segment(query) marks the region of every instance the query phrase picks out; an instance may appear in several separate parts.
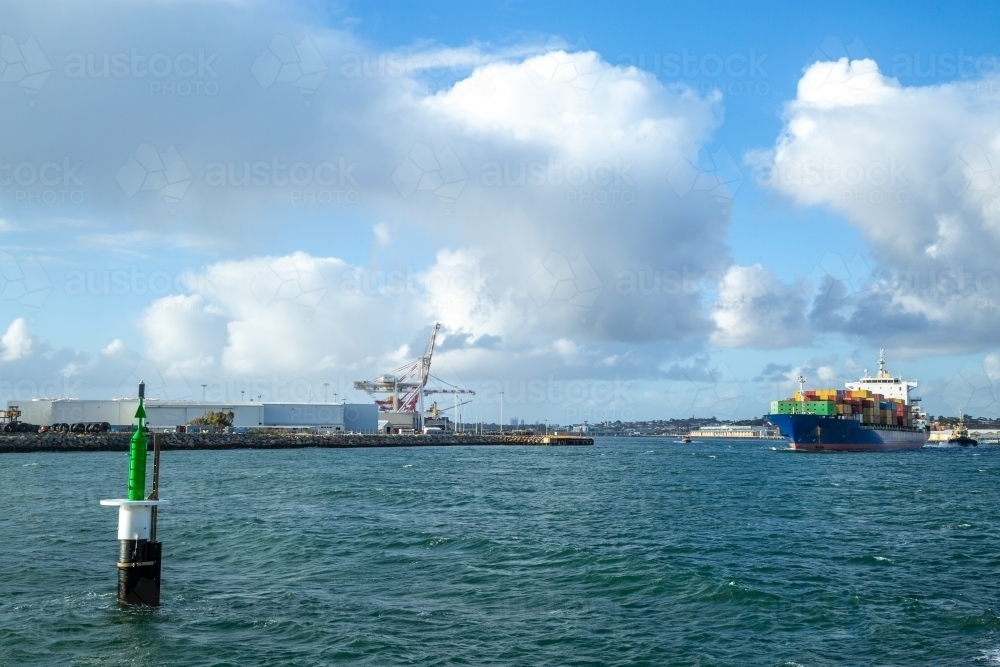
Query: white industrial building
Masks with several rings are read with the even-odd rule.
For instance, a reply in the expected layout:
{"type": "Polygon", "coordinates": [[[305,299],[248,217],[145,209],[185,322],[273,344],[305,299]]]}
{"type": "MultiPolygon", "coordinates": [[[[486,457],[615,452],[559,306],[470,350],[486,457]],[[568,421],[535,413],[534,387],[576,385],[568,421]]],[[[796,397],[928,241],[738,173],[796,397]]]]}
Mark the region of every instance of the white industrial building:
{"type": "MultiPolygon", "coordinates": [[[[201,402],[146,399],[144,404],[149,428],[156,430],[173,430],[209,412],[233,412],[233,428],[305,428],[331,431],[373,433],[378,429],[378,412],[376,404],[317,403],[201,402]]],[[[32,399],[27,401],[8,400],[8,410],[15,407],[21,412],[20,421],[43,426],[95,422],[105,422],[114,427],[134,426],[138,399],[100,400],[74,399],[32,399]]]]}

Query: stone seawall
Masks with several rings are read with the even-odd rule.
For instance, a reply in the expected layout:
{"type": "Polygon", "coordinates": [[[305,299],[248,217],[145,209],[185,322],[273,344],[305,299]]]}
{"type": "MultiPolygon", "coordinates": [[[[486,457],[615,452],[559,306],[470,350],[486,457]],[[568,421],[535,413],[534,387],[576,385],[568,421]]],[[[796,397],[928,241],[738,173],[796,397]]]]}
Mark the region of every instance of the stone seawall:
{"type": "MultiPolygon", "coordinates": [[[[446,446],[533,445],[539,446],[560,445],[593,445],[592,438],[580,438],[546,443],[543,436],[501,435],[353,435],[277,434],[186,434],[166,433],[161,436],[162,450],[286,449],[312,447],[335,448],[446,446]]],[[[60,433],[40,433],[36,434],[0,434],[0,453],[33,452],[127,451],[131,435],[126,433],[84,434],[60,433]]],[[[152,448],[152,436],[148,441],[152,448]]]]}

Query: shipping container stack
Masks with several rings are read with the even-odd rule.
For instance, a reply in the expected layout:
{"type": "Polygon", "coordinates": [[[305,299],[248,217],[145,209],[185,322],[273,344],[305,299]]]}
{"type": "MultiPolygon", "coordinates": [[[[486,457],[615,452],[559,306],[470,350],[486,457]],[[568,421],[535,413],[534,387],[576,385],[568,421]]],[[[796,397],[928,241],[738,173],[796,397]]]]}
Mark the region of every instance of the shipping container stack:
{"type": "Polygon", "coordinates": [[[802,414],[838,417],[860,421],[864,424],[912,427],[912,416],[907,405],[900,399],[888,398],[867,390],[845,390],[821,389],[820,390],[795,391],[792,398],[771,402],[771,414],[802,414]]]}

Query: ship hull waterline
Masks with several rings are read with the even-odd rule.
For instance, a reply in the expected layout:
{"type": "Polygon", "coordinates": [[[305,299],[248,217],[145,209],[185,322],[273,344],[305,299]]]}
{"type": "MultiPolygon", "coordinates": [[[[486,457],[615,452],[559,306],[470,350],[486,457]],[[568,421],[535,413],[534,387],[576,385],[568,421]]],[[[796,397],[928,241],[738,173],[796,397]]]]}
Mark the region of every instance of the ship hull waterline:
{"type": "Polygon", "coordinates": [[[850,451],[854,452],[915,450],[924,447],[929,434],[922,429],[865,425],[853,420],[811,415],[772,414],[767,416],[770,422],[778,427],[782,436],[789,438],[791,449],[799,451],[850,451]]]}

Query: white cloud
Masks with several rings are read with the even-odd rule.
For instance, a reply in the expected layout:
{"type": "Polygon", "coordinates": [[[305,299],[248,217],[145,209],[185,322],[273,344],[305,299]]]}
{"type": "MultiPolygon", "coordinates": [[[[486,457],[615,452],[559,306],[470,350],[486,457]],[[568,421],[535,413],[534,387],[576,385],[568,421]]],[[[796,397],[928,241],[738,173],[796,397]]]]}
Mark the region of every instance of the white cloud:
{"type": "Polygon", "coordinates": [[[215,305],[210,303],[200,294],[189,295],[173,295],[156,300],[146,311],[140,321],[140,328],[145,335],[148,357],[168,374],[174,376],[187,374],[201,376],[211,371],[218,359],[217,355],[226,339],[226,319],[215,305]]]}
{"type": "Polygon", "coordinates": [[[677,94],[661,86],[652,75],[633,68],[611,67],[594,52],[570,53],[555,51],[516,62],[490,64],[478,69],[447,91],[426,99],[423,103],[429,108],[491,137],[508,137],[516,141],[539,144],[576,157],[605,156],[609,147],[652,153],[667,146],[676,150],[704,132],[715,120],[706,112],[706,102],[694,95],[677,94]],[[557,80],[538,85],[538,78],[549,69],[554,59],[564,61],[575,70],[595,73],[596,83],[584,98],[570,86],[557,80]],[[475,94],[488,83],[497,91],[494,95],[475,94]]]}
{"type": "Polygon", "coordinates": [[[166,296],[155,301],[143,315],[142,324],[148,358],[169,373],[190,378],[268,376],[276,373],[290,378],[358,368],[398,348],[396,328],[383,326],[389,316],[414,331],[427,324],[421,313],[419,283],[393,282],[382,272],[351,267],[336,258],[316,258],[302,252],[287,256],[255,258],[217,263],[182,279],[191,293],[166,296]]]}
{"type": "Polygon", "coordinates": [[[879,104],[888,102],[900,89],[897,81],[882,76],[876,62],[870,59],[850,60],[845,57],[833,62],[817,62],[807,68],[798,85],[796,104],[824,109],[879,104]]]}
{"type": "Polygon", "coordinates": [[[567,365],[580,365],[586,361],[588,356],[586,348],[572,340],[561,338],[553,342],[553,348],[557,355],[562,358],[567,365]]]}
{"type": "Polygon", "coordinates": [[[108,357],[112,357],[120,354],[126,351],[127,349],[124,343],[121,339],[116,338],[101,350],[101,354],[108,357]]]}
{"type": "Polygon", "coordinates": [[[717,328],[710,338],[713,343],[721,347],[752,347],[762,349],[776,349],[804,344],[810,340],[810,334],[805,315],[805,302],[800,290],[783,284],[777,280],[771,271],[758,264],[750,266],[733,266],[726,273],[718,288],[718,297],[712,315],[717,328]]]}
{"type": "Polygon", "coordinates": [[[2,361],[15,361],[30,356],[33,351],[35,340],[24,318],[16,318],[9,326],[0,340],[3,347],[2,361]]]}
{"type": "Polygon", "coordinates": [[[993,347],[1000,339],[998,324],[1000,284],[995,258],[1000,250],[1000,126],[1000,97],[981,94],[985,86],[997,85],[995,79],[906,87],[880,73],[872,60],[818,62],[807,69],[799,84],[798,97],[786,107],[786,127],[772,151],[748,156],[759,167],[758,182],[803,205],[822,205],[840,213],[863,233],[879,266],[876,280],[861,294],[845,288],[839,299],[819,298],[811,318],[825,330],[836,329],[863,337],[877,345],[895,345],[912,353],[952,353],[993,347]]]}
{"type": "Polygon", "coordinates": [[[383,222],[373,225],[373,230],[378,248],[383,248],[389,245],[392,240],[391,232],[389,226],[383,222]]]}
{"type": "MultiPolygon", "coordinates": [[[[721,118],[720,100],[632,68],[612,66],[597,54],[538,42],[509,49],[480,45],[383,51],[347,32],[309,25],[307,16],[276,5],[170,4],[155,22],[137,6],[60,6],[61,20],[51,21],[51,7],[41,3],[18,9],[17,22],[45,26],[37,41],[59,69],[33,107],[10,107],[0,132],[5,157],[35,164],[67,160],[81,194],[75,207],[20,207],[12,218],[22,230],[41,217],[113,222],[68,231],[67,254],[103,273],[106,257],[153,258],[172,276],[202,261],[216,262],[149,306],[139,321],[148,365],[167,378],[307,375],[385,371],[424,342],[407,339],[439,319],[461,344],[440,356],[455,372],[471,377],[653,373],[659,362],[703,345],[714,326],[705,295],[732,262],[726,240],[730,213],[711,187],[677,187],[677,165],[694,181],[713,183],[691,156],[725,154],[711,143],[721,118]],[[87,69],[89,55],[99,71],[105,54],[129,53],[135,44],[138,57],[162,53],[183,64],[193,53],[198,73],[191,77],[103,76],[87,69]],[[169,155],[183,178],[167,178],[152,157],[137,178],[115,178],[143,144],[169,155]],[[653,280],[661,287],[650,292],[615,289],[622,273],[653,280]],[[572,340],[592,363],[568,365],[553,342],[572,340]],[[289,44],[302,48],[275,69],[263,52],[289,44]],[[660,276],[682,275],[694,289],[673,290],[660,276]],[[310,67],[296,80],[293,65],[306,59],[310,67]],[[238,32],[221,33],[210,26],[240,24],[238,32]],[[80,131],[81,126],[109,128],[99,133],[80,131]],[[368,267],[356,260],[371,251],[368,267]]],[[[79,368],[109,368],[119,355],[107,351],[79,368]]],[[[128,334],[108,328],[103,341],[128,334]]]]}

